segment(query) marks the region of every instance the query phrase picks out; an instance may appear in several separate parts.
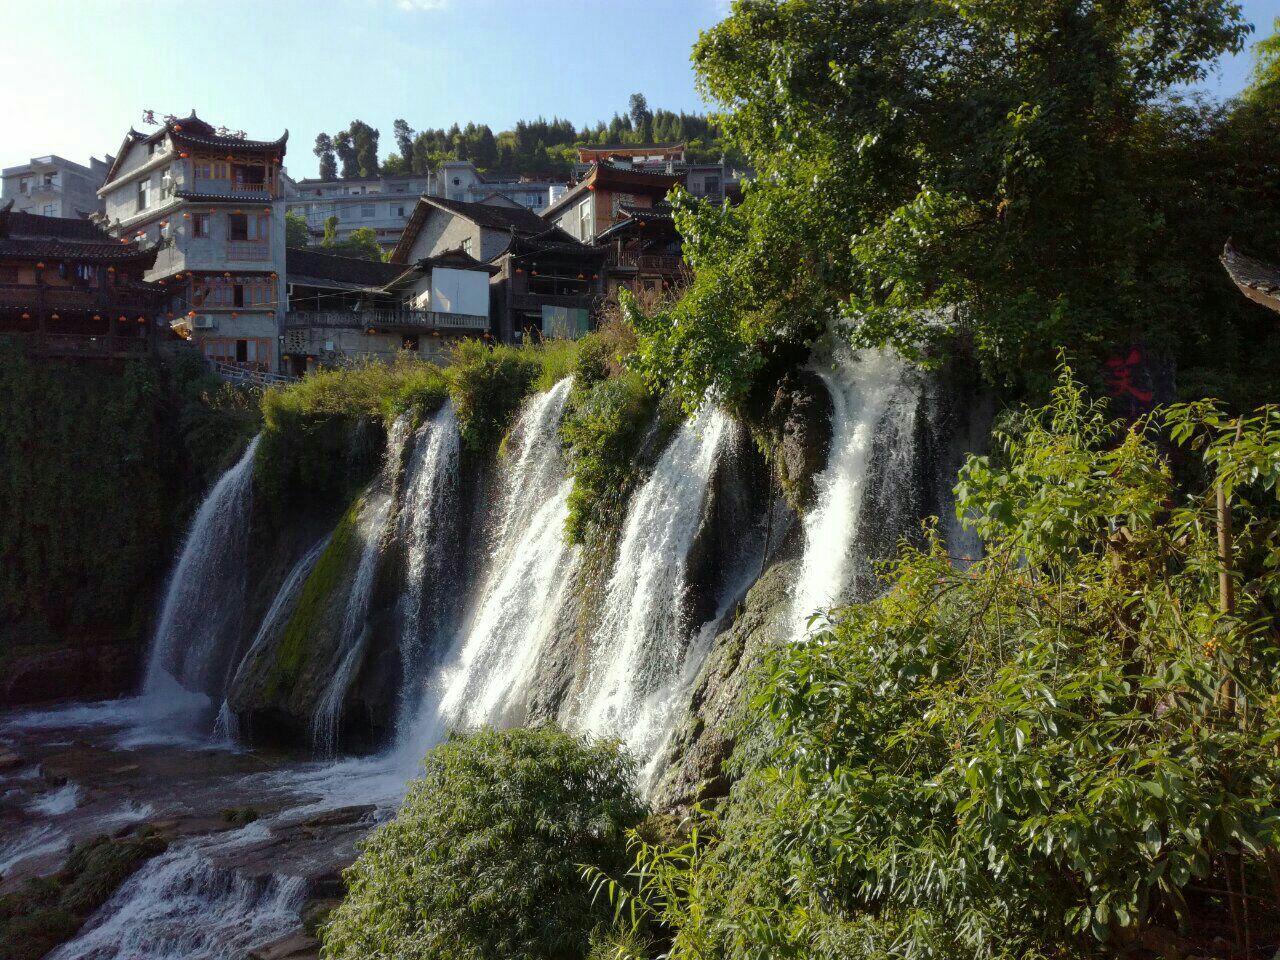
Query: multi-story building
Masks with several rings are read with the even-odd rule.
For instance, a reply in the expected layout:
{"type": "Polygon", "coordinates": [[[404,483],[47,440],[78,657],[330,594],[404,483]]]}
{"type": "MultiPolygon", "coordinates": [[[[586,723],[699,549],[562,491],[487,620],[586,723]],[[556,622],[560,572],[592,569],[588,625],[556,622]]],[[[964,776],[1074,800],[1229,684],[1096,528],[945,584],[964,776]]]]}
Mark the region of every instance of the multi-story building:
{"type": "Polygon", "coordinates": [[[156,258],[156,247],[120,243],[87,219],[47,217],[14,210],[13,200],[0,204],[0,339],[15,339],[40,355],[60,357],[127,358],[145,354],[155,344],[161,331],[163,290],[141,280],[156,258]]]}
{"type": "Polygon", "coordinates": [[[88,167],[54,155],[31,158],[28,164],[4,169],[0,174],[3,178],[0,201],[11,201],[14,211],[59,218],[87,218],[104,209],[97,192],[115,158],[108,156],[103,161],[91,157],[88,167]]]}
{"type": "Polygon", "coordinates": [[[280,171],[288,134],[272,141],[254,141],[214,127],[193,114],[185,118],[170,117],[153,133],[128,132],[99,192],[105,203],[103,221],[114,236],[127,243],[156,243],[161,248],[145,279],[163,284],[173,328],[196,343],[208,359],[263,371],[277,370],[284,309],[285,229],[280,171]]]}
{"type": "Polygon", "coordinates": [[[405,353],[440,362],[448,362],[452,346],[464,337],[487,336],[490,326],[489,280],[498,268],[481,263],[458,248],[406,264],[381,262],[329,255],[315,250],[294,248],[287,252],[289,303],[285,327],[284,352],[291,372],[300,375],[321,366],[350,362],[359,359],[391,360],[405,353]]]}
{"type": "Polygon", "coordinates": [[[451,161],[443,164],[428,192],[446,199],[471,203],[492,203],[499,197],[504,197],[539,214],[550,206],[554,193],[566,186],[564,179],[505,177],[481,173],[471,161],[451,161]]]}
{"type": "Polygon", "coordinates": [[[406,266],[456,250],[496,269],[490,281],[490,332],[502,342],[514,342],[524,334],[573,337],[585,332],[604,294],[604,247],[586,246],[531,211],[501,196],[483,205],[427,196],[421,199],[391,260],[406,266]]]}
{"type": "Polygon", "coordinates": [[[740,193],[741,183],[746,173],[727,164],[722,160],[714,162],[695,162],[687,160],[685,144],[680,143],[670,144],[626,144],[583,146],[578,149],[578,162],[575,166],[575,176],[579,181],[589,174],[593,165],[605,165],[642,172],[659,173],[678,176],[687,190],[695,196],[715,201],[734,198],[740,193]]]}
{"type": "Polygon", "coordinates": [[[337,239],[345,241],[355,229],[372,228],[385,251],[395,247],[419,197],[428,192],[430,176],[409,174],[335,180],[306,179],[294,181],[286,176],[282,177],[287,212],[297,213],[305,217],[312,242],[317,245],[324,235],[326,221],[333,216],[337,217],[337,239]]]}
{"type": "Polygon", "coordinates": [[[571,236],[583,243],[592,243],[607,230],[629,216],[629,211],[652,208],[663,203],[671,189],[684,181],[683,174],[617,165],[612,162],[597,162],[592,164],[584,176],[542,214],[545,220],[558,226],[571,236]]]}

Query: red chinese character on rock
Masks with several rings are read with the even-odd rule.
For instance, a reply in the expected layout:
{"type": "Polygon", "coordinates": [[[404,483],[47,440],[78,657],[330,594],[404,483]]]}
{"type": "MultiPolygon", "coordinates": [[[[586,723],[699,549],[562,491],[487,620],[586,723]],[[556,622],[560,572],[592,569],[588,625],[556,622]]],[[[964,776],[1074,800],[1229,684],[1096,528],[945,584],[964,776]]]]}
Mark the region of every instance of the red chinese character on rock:
{"type": "Polygon", "coordinates": [[[1113,398],[1135,400],[1144,405],[1151,403],[1154,395],[1152,390],[1142,390],[1134,382],[1134,377],[1143,362],[1142,352],[1134,347],[1125,358],[1114,357],[1108,358],[1105,362],[1107,369],[1104,377],[1108,389],[1113,398]]]}

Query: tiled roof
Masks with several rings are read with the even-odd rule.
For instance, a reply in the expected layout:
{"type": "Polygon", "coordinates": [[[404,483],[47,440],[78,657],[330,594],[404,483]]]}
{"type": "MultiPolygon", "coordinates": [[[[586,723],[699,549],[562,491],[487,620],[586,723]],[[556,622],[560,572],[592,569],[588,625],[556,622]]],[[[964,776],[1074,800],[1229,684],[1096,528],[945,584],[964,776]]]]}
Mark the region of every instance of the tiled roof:
{"type": "Polygon", "coordinates": [[[372,289],[381,287],[397,277],[403,270],[402,266],[372,260],[339,256],[303,248],[287,248],[285,267],[287,281],[295,283],[317,281],[312,285],[322,285],[325,280],[372,289]]]}
{"type": "Polygon", "coordinates": [[[423,197],[424,201],[470,220],[483,228],[503,230],[513,229],[518,233],[534,234],[546,231],[547,225],[539,215],[522,206],[507,207],[490,204],[459,201],[436,197],[423,197]]]}
{"type": "Polygon", "coordinates": [[[1231,279],[1245,295],[1256,302],[1280,313],[1280,267],[1242,254],[1227,241],[1220,259],[1231,279]]]}
{"type": "Polygon", "coordinates": [[[572,238],[556,227],[536,236],[513,237],[511,242],[500,254],[493,258],[496,261],[507,255],[518,256],[541,254],[562,254],[574,256],[589,260],[605,256],[608,252],[606,247],[583,244],[572,238]]]}
{"type": "Polygon", "coordinates": [[[224,194],[215,194],[183,190],[175,190],[174,195],[179,198],[197,203],[202,202],[258,204],[272,202],[272,197],[267,191],[246,193],[224,194]]]}
{"type": "Polygon", "coordinates": [[[281,137],[273,141],[260,141],[223,136],[188,133],[185,129],[180,132],[171,127],[170,135],[176,143],[184,143],[196,146],[237,151],[253,151],[269,149],[285,149],[288,137],[287,129],[281,137]]]}
{"type": "Polygon", "coordinates": [[[116,262],[141,261],[149,265],[154,262],[156,248],[121,243],[90,221],[70,218],[45,217],[11,210],[12,201],[0,208],[0,257],[40,260],[91,260],[116,262]]]}
{"type": "Polygon", "coordinates": [[[220,149],[253,149],[278,148],[283,156],[288,138],[288,130],[276,141],[257,141],[218,136],[214,127],[198,117],[193,109],[189,116],[165,122],[159,129],[149,133],[142,133],[131,128],[125,136],[104,179],[104,183],[110,183],[115,177],[132,144],[139,142],[156,142],[167,134],[176,140],[199,146],[220,149]]]}

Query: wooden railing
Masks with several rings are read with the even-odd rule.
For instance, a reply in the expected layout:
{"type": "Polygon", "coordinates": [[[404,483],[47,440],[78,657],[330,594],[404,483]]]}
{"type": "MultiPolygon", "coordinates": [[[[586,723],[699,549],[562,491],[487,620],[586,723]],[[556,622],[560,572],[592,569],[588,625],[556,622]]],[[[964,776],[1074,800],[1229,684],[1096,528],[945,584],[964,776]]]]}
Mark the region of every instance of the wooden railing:
{"type": "Polygon", "coordinates": [[[612,259],[613,264],[620,267],[663,273],[678,273],[686,269],[683,260],[680,256],[666,255],[640,254],[623,252],[614,255],[612,259]]]}
{"type": "Polygon", "coordinates": [[[132,319],[140,313],[149,313],[155,311],[155,301],[148,296],[121,290],[47,286],[43,288],[28,286],[0,285],[0,307],[15,307],[36,310],[42,302],[45,310],[72,310],[101,312],[104,316],[127,315],[132,319]]]}
{"type": "Polygon", "coordinates": [[[285,327],[348,328],[352,329],[408,327],[426,329],[443,329],[484,330],[489,328],[488,316],[421,310],[368,309],[357,311],[290,311],[286,314],[285,327]]]}
{"type": "Polygon", "coordinates": [[[270,193],[270,185],[263,182],[257,182],[257,183],[235,180],[231,181],[231,193],[270,193]]]}
{"type": "Polygon", "coordinates": [[[266,240],[254,241],[233,241],[227,241],[226,252],[227,260],[244,261],[267,261],[270,257],[270,245],[266,240]]]}
{"type": "Polygon", "coordinates": [[[264,388],[268,386],[295,382],[298,378],[284,374],[270,372],[257,365],[241,364],[223,361],[207,360],[208,366],[215,375],[228,382],[264,388]]]}
{"type": "Polygon", "coordinates": [[[597,297],[593,294],[571,295],[548,295],[527,292],[513,295],[512,302],[514,307],[520,309],[539,309],[542,305],[589,309],[596,303],[597,297]]]}
{"type": "Polygon", "coordinates": [[[119,337],[105,334],[98,335],[49,333],[41,334],[37,332],[17,333],[0,332],[0,338],[13,338],[27,346],[34,353],[45,356],[62,357],[122,358],[145,356],[152,345],[145,337],[119,337]]]}

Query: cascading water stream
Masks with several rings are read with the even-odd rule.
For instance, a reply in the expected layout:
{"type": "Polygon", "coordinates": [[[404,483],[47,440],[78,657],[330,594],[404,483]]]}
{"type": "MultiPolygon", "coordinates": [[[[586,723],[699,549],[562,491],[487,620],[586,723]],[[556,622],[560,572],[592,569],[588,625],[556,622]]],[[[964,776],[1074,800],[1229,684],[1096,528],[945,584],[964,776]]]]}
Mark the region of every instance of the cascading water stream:
{"type": "Polygon", "coordinates": [[[154,714],[167,716],[178,710],[205,708],[220,701],[240,627],[245,588],[246,555],[252,496],[253,463],[260,438],[255,437],[237,463],[218,480],[197,512],[175,568],[171,574],[149,658],[143,693],[154,714]]]}
{"type": "Polygon", "coordinates": [[[449,400],[415,436],[409,462],[399,522],[399,536],[405,552],[405,588],[400,601],[400,649],[402,668],[401,701],[397,709],[398,725],[402,730],[417,705],[419,692],[430,665],[426,652],[436,648],[438,640],[447,639],[454,629],[459,591],[457,562],[460,552],[457,539],[460,484],[461,435],[453,404],[449,400]]]}
{"type": "Polygon", "coordinates": [[[698,527],[717,461],[731,432],[731,419],[717,408],[708,408],[684,424],[663,454],[649,479],[632,498],[599,626],[593,638],[591,670],[576,725],[593,735],[619,737],[642,763],[646,765],[664,739],[675,712],[664,706],[663,692],[682,674],[693,627],[686,619],[687,561],[698,527]]]}
{"type": "Polygon", "coordinates": [[[828,388],[833,404],[831,445],[826,468],[815,478],[815,504],[803,519],[805,547],[793,603],[793,639],[805,637],[811,616],[850,598],[848,593],[859,563],[859,523],[867,494],[875,444],[886,444],[886,429],[893,435],[887,446],[892,465],[910,469],[912,432],[906,419],[914,416],[916,399],[909,386],[901,362],[888,351],[853,354],[841,348],[832,363],[816,365],[816,371],[828,388]],[[885,423],[886,417],[901,418],[905,422],[885,423]]]}
{"type": "Polygon", "coordinates": [[[361,553],[354,579],[347,597],[340,637],[338,665],[318,701],[311,725],[312,745],[321,757],[331,757],[336,749],[338,724],[344,699],[362,657],[365,641],[365,623],[377,567],[382,539],[391,510],[392,502],[389,494],[378,492],[366,503],[358,524],[361,553]]]}
{"type": "Polygon", "coordinates": [[[449,727],[468,728],[483,724],[518,720],[521,693],[556,622],[564,594],[573,581],[573,552],[563,537],[570,483],[566,479],[558,430],[572,383],[566,378],[549,391],[532,398],[523,409],[508,444],[517,450],[503,469],[502,495],[487,571],[478,606],[432,686],[438,697],[428,691],[401,746],[415,764],[425,749],[443,737],[449,727]]]}

